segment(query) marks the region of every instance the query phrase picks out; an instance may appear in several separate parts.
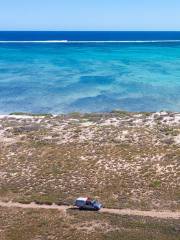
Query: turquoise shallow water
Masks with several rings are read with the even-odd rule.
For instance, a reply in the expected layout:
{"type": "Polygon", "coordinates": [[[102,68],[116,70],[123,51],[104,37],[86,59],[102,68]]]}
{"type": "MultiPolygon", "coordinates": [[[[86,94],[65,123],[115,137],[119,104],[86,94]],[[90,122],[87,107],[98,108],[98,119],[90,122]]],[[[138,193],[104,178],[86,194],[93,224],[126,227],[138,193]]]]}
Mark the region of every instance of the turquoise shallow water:
{"type": "Polygon", "coordinates": [[[157,111],[161,110],[180,111],[180,43],[164,43],[35,43],[20,43],[0,43],[0,113],[23,112],[43,113],[47,112],[56,113],[64,113],[77,111],[86,112],[110,111],[115,109],[119,109],[131,111],[157,111]]]}

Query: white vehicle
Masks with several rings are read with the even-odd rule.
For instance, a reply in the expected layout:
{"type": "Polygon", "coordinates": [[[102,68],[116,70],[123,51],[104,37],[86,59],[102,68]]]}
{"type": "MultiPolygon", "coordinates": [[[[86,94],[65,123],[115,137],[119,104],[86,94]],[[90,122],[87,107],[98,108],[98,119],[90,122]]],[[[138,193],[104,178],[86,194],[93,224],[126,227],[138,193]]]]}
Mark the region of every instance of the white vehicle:
{"type": "Polygon", "coordinates": [[[95,200],[91,200],[90,198],[86,197],[80,197],[78,198],[77,198],[74,205],[80,209],[81,210],[93,210],[97,211],[101,209],[102,208],[102,204],[98,202],[95,200]]]}

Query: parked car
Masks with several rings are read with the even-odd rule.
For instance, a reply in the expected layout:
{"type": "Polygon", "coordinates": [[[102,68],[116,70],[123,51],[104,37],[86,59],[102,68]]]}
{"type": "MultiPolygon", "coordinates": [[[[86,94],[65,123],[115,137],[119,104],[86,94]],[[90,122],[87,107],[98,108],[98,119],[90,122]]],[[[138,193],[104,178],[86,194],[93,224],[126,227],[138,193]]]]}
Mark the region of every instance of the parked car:
{"type": "Polygon", "coordinates": [[[93,200],[87,197],[80,197],[78,198],[77,198],[74,205],[80,209],[81,210],[92,210],[97,211],[101,209],[102,208],[102,204],[95,200],[93,200]]]}

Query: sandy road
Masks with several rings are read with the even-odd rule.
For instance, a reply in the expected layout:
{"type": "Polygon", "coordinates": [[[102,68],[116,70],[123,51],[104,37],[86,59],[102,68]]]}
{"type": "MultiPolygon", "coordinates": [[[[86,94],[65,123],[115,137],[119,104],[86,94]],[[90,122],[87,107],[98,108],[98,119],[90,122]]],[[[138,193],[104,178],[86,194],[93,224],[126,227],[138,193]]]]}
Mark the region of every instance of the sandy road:
{"type": "MultiPolygon", "coordinates": [[[[104,208],[99,211],[101,213],[105,213],[121,215],[130,215],[139,216],[150,217],[166,219],[170,218],[175,219],[180,219],[180,211],[173,212],[171,211],[154,211],[156,210],[150,211],[145,211],[126,209],[112,209],[104,208]]],[[[33,209],[54,209],[62,211],[65,211],[69,209],[74,209],[73,206],[58,205],[52,204],[53,205],[48,205],[42,204],[44,205],[37,204],[35,203],[25,204],[14,202],[4,202],[0,201],[0,207],[6,207],[11,208],[16,207],[14,208],[33,209]]]]}

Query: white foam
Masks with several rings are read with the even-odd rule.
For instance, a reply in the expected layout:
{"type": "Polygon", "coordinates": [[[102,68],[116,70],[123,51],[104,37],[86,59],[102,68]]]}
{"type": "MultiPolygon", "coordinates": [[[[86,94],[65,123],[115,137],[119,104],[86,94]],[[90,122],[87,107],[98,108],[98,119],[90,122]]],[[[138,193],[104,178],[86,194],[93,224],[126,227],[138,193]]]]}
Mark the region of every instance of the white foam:
{"type": "Polygon", "coordinates": [[[168,43],[168,42],[170,43],[173,42],[171,43],[176,42],[180,42],[180,40],[144,40],[146,41],[142,40],[127,40],[111,41],[96,41],[92,40],[94,41],[67,41],[67,43],[164,43],[162,42],[168,43]]]}
{"type": "Polygon", "coordinates": [[[0,43],[66,43],[69,41],[65,40],[32,40],[34,41],[30,40],[21,41],[11,40],[13,41],[9,40],[5,41],[6,40],[1,40],[0,43]]]}
{"type": "Polygon", "coordinates": [[[97,41],[91,40],[93,41],[87,40],[89,41],[77,41],[69,40],[71,41],[65,40],[28,40],[22,41],[12,40],[0,40],[0,43],[180,43],[180,40],[144,40],[128,40],[110,41],[100,41],[102,40],[97,41]]]}

